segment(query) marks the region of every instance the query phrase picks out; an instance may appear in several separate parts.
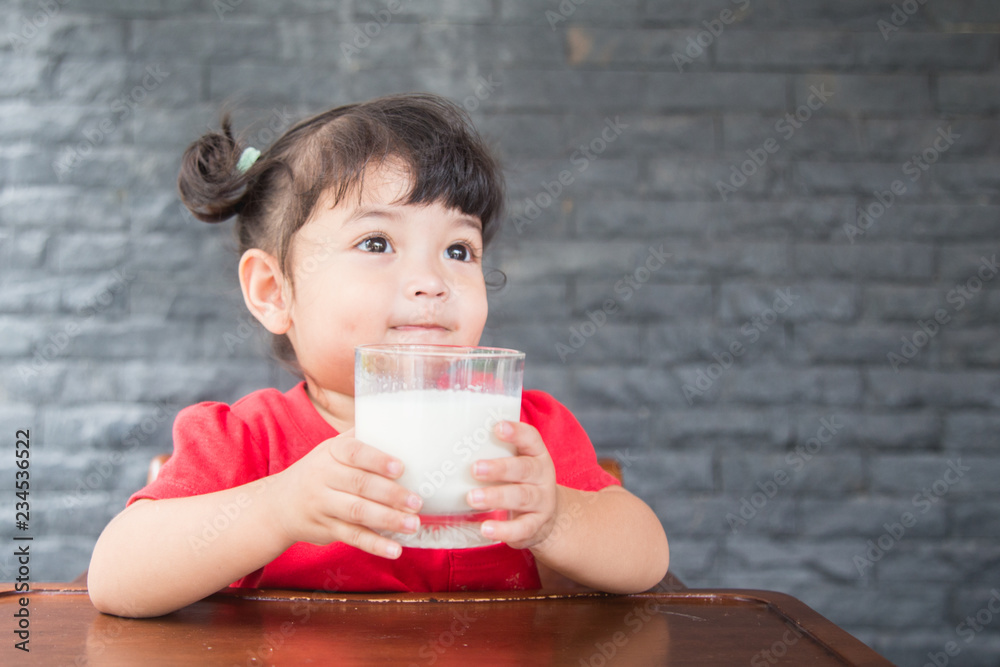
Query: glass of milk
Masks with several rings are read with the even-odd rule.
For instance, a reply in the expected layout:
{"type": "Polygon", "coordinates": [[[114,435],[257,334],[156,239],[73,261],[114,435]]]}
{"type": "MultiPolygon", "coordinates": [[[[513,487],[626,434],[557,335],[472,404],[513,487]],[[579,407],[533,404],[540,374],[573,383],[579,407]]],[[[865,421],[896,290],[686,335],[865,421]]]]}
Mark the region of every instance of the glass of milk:
{"type": "Polygon", "coordinates": [[[525,353],[501,348],[386,344],[357,346],[355,352],[355,437],[403,461],[404,471],[398,483],[422,496],[421,527],[417,534],[385,533],[403,546],[423,548],[469,548],[497,543],[481,535],[481,523],[488,519],[509,519],[509,512],[473,510],[465,500],[470,490],[485,485],[474,479],[471,472],[474,461],[514,456],[514,448],[495,437],[494,428],[499,421],[519,421],[525,353]]]}

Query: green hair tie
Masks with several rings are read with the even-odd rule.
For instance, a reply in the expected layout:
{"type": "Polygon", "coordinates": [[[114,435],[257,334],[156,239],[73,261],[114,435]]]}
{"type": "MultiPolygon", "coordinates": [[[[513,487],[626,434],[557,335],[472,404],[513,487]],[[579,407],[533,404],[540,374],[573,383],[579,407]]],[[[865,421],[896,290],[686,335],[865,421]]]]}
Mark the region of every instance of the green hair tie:
{"type": "Polygon", "coordinates": [[[245,148],[240,157],[237,164],[237,170],[244,174],[257,160],[261,156],[261,151],[253,147],[245,148]]]}

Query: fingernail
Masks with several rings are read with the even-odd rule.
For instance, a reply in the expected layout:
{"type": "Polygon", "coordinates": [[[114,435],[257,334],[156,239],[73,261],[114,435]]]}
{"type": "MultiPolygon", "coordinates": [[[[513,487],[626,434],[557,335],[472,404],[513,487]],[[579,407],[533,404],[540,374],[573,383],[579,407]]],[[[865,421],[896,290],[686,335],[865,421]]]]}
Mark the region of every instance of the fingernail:
{"type": "Polygon", "coordinates": [[[385,552],[388,557],[393,559],[398,558],[401,554],[401,548],[398,544],[393,544],[386,547],[385,552]]]}
{"type": "Polygon", "coordinates": [[[419,510],[422,505],[422,499],[419,495],[415,494],[411,494],[407,499],[407,506],[415,510],[419,510]]]}
{"type": "Polygon", "coordinates": [[[418,517],[410,515],[412,516],[407,516],[404,520],[404,526],[407,531],[412,532],[416,532],[419,527],[420,522],[418,517]]]}
{"type": "Polygon", "coordinates": [[[485,495],[483,489],[475,489],[470,492],[470,499],[471,503],[476,505],[480,504],[484,501],[485,495]]]}
{"type": "Polygon", "coordinates": [[[473,474],[476,476],[483,476],[487,474],[489,470],[489,464],[483,461],[479,461],[474,464],[473,469],[473,474]]]}
{"type": "Polygon", "coordinates": [[[506,437],[511,435],[513,431],[513,427],[510,423],[505,421],[502,421],[497,423],[497,431],[498,435],[502,437],[506,437]]]}
{"type": "Polygon", "coordinates": [[[491,524],[487,523],[483,523],[481,529],[482,534],[487,537],[492,537],[495,532],[495,527],[491,524]]]}
{"type": "Polygon", "coordinates": [[[387,469],[390,475],[399,475],[402,471],[402,464],[397,461],[390,461],[387,465],[387,469]]]}

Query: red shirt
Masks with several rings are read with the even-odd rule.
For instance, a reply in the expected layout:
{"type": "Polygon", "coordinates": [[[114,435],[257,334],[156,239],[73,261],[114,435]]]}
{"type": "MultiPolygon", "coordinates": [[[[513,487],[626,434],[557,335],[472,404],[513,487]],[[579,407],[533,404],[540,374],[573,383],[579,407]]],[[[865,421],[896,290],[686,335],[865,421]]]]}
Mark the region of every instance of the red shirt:
{"type": "MultiPolygon", "coordinates": [[[[258,390],[231,405],[206,401],[180,411],[173,429],[174,451],[155,481],[133,495],[128,501],[195,496],[236,487],[284,470],[321,442],[339,434],[318,412],[309,399],[303,382],[283,394],[275,389],[258,390]]],[[[353,592],[490,590],[535,589],[541,587],[536,566],[530,550],[515,550],[504,544],[465,549],[404,549],[400,558],[391,560],[375,556],[339,542],[321,547],[299,541],[266,566],[232,583],[237,587],[348,591],[353,592]]],[[[545,392],[524,391],[520,420],[537,427],[554,463],[557,484],[585,491],[596,491],[619,482],[600,467],[590,440],[570,411],[545,392]]],[[[223,510],[212,522],[206,521],[201,537],[208,541],[228,521],[223,510]]],[[[229,511],[240,511],[238,504],[229,511]]]]}

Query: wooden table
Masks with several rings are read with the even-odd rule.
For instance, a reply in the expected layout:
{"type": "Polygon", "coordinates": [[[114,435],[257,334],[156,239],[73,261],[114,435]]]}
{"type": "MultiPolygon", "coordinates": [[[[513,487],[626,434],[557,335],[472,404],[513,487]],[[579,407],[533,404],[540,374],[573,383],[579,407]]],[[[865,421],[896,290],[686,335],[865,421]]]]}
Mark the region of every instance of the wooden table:
{"type": "Polygon", "coordinates": [[[582,593],[549,594],[531,593],[344,594],[286,591],[228,590],[174,613],[154,619],[125,619],[97,613],[82,586],[69,584],[33,585],[27,607],[30,614],[30,654],[14,649],[19,597],[11,584],[0,584],[0,665],[115,665],[149,667],[160,665],[426,665],[475,667],[545,665],[600,667],[607,665],[750,665],[891,665],[888,661],[796,599],[780,593],[748,590],[659,590],[628,596],[582,593]]]}

